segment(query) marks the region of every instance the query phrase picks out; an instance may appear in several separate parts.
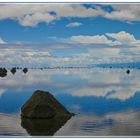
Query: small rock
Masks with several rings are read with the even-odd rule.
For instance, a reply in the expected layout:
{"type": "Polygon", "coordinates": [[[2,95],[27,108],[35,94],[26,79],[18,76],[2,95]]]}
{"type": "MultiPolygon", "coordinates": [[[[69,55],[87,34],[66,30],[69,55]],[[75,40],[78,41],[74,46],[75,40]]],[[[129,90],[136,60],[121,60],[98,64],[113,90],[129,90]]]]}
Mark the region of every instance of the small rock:
{"type": "Polygon", "coordinates": [[[129,68],[126,72],[128,75],[130,72],[129,68]]]}
{"type": "Polygon", "coordinates": [[[11,73],[14,74],[16,73],[16,67],[14,67],[11,69],[11,73]]]}
{"type": "Polygon", "coordinates": [[[7,76],[7,72],[6,68],[0,68],[0,77],[4,77],[7,76]]]}
{"type": "Polygon", "coordinates": [[[27,73],[28,71],[27,67],[26,69],[25,67],[23,70],[24,73],[27,73]]]}

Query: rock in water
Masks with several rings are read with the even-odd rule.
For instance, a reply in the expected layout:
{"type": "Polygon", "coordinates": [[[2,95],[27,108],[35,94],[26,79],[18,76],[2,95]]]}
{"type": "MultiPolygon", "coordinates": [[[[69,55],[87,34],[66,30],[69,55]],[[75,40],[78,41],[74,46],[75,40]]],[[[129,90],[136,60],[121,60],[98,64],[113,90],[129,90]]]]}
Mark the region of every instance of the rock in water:
{"type": "Polygon", "coordinates": [[[23,70],[24,73],[27,73],[28,71],[27,67],[26,69],[25,67],[23,70]]]}
{"type": "Polygon", "coordinates": [[[128,75],[130,72],[129,68],[126,72],[128,75]]]}
{"type": "Polygon", "coordinates": [[[16,67],[14,67],[11,69],[11,73],[14,74],[16,73],[16,67]]]}
{"type": "Polygon", "coordinates": [[[4,77],[7,76],[7,72],[6,68],[0,68],[0,77],[4,77]]]}
{"type": "Polygon", "coordinates": [[[73,114],[67,111],[63,105],[61,104],[48,92],[38,90],[36,91],[35,91],[28,101],[22,106],[21,111],[21,115],[22,117],[31,118],[51,118],[61,116],[72,116],[73,114]]]}

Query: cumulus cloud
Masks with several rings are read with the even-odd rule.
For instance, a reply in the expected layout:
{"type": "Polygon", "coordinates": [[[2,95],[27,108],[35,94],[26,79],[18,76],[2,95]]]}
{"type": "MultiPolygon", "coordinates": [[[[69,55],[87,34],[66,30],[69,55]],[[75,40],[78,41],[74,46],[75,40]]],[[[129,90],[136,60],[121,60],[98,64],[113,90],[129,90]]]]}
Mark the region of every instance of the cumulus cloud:
{"type": "Polygon", "coordinates": [[[120,42],[116,41],[109,40],[105,35],[101,35],[89,36],[80,35],[78,36],[72,36],[70,39],[72,42],[86,44],[103,44],[112,46],[117,45],[121,45],[120,42]]]}
{"type": "MultiPolygon", "coordinates": [[[[7,45],[1,45],[1,51],[4,52],[0,54],[0,64],[3,66],[30,66],[28,67],[35,66],[41,67],[44,66],[48,66],[52,67],[61,66],[77,66],[81,67],[82,66],[84,67],[96,64],[109,63],[118,63],[135,62],[139,61],[140,57],[140,48],[137,46],[132,46],[126,47],[120,46],[116,47],[112,46],[107,47],[114,41],[102,41],[99,36],[99,40],[95,39],[96,42],[92,42],[93,40],[91,39],[91,43],[88,47],[80,45],[79,47],[80,40],[84,41],[83,40],[85,39],[78,40],[79,42],[75,42],[78,44],[63,45],[60,45],[60,48],[58,45],[54,46],[52,45],[44,48],[43,46],[38,49],[34,45],[34,47],[23,46],[15,45],[17,46],[7,45]],[[106,47],[101,47],[95,45],[93,47],[92,44],[97,43],[105,43],[106,47]],[[69,49],[75,48],[73,47],[77,47],[78,50],[76,50],[74,50],[78,52],[76,54],[70,51],[69,49]],[[60,57],[59,52],[63,53],[62,54],[67,51],[70,53],[60,57]],[[79,52],[79,51],[82,47],[82,50],[84,47],[84,52],[79,52]],[[59,51],[54,50],[59,48],[59,51]]],[[[86,38],[87,43],[89,43],[86,38]]],[[[104,34],[104,37],[106,38],[104,34]]],[[[119,40],[118,42],[121,40],[117,39],[119,40]]],[[[121,43],[122,44],[123,40],[121,43]]]]}
{"type": "Polygon", "coordinates": [[[34,49],[18,49],[6,48],[6,45],[5,48],[0,49],[3,53],[0,54],[0,63],[2,66],[6,66],[10,65],[11,66],[15,65],[15,66],[19,65],[19,66],[23,65],[21,66],[27,66],[25,65],[29,66],[34,65],[44,64],[44,59],[50,56],[49,51],[34,49]]]}
{"type": "Polygon", "coordinates": [[[19,21],[21,25],[26,26],[36,26],[38,23],[43,22],[49,23],[54,20],[55,20],[55,17],[47,13],[43,14],[44,13],[38,13],[40,12],[30,15],[27,15],[23,18],[19,18],[19,21]]]}
{"type": "Polygon", "coordinates": [[[92,36],[82,35],[74,36],[70,37],[70,40],[74,43],[89,44],[102,44],[110,46],[118,46],[122,45],[135,46],[140,46],[140,40],[137,40],[134,36],[134,35],[129,33],[125,31],[121,31],[117,33],[108,33],[101,35],[96,35],[92,36]]]}
{"type": "Polygon", "coordinates": [[[68,24],[67,23],[66,27],[78,27],[84,24],[80,23],[81,22],[73,22],[68,24]]]}
{"type": "Polygon", "coordinates": [[[135,39],[134,35],[126,32],[124,31],[120,31],[122,32],[114,33],[106,33],[107,36],[112,37],[112,38],[117,40],[118,41],[123,44],[126,44],[130,46],[140,46],[140,40],[135,39]]]}
{"type": "Polygon", "coordinates": [[[1,37],[0,39],[0,44],[6,44],[8,42],[5,42],[1,37]]]}
{"type": "Polygon", "coordinates": [[[0,7],[0,20],[9,19],[17,20],[21,25],[26,26],[34,26],[41,22],[49,23],[53,21],[58,20],[61,18],[72,18],[76,17],[81,18],[91,17],[95,17],[104,13],[102,9],[98,8],[87,8],[84,6],[80,4],[23,4],[21,5],[17,4],[1,4],[0,7]]]}
{"type": "Polygon", "coordinates": [[[37,46],[15,45],[1,45],[1,51],[4,52],[0,54],[0,64],[3,66],[36,66],[40,67],[45,66],[55,67],[58,66],[80,66],[78,67],[84,66],[82,67],[90,66],[95,64],[110,63],[115,63],[138,62],[140,58],[140,50],[139,43],[140,41],[134,37],[135,36],[131,34],[124,31],[120,31],[122,32],[114,33],[107,33],[102,35],[88,36],[73,36],[68,39],[71,44],[63,44],[47,46],[41,46],[35,47],[37,46]],[[78,50],[74,50],[78,52],[76,54],[68,50],[70,49],[74,49],[75,47],[80,50],[81,48],[85,50],[82,52],[80,52],[78,50]],[[69,53],[68,55],[60,56],[59,52],[63,53],[65,52],[68,51],[69,53]],[[102,47],[99,47],[101,43],[102,47]],[[100,44],[98,45],[96,47],[96,44],[100,44]]]}
{"type": "MultiPolygon", "coordinates": [[[[111,50],[109,48],[101,49],[100,50],[95,48],[93,49],[89,49],[87,50],[89,51],[75,54],[72,53],[63,57],[58,56],[53,54],[53,50],[47,49],[38,49],[40,50],[33,48],[35,49],[17,49],[7,48],[9,49],[4,48],[0,50],[4,53],[1,53],[0,56],[0,64],[3,66],[26,66],[30,67],[34,66],[39,67],[48,66],[52,67],[61,66],[85,66],[85,67],[91,64],[94,64],[108,62],[120,62],[122,58],[120,54],[119,56],[119,49],[115,49],[111,50]]],[[[60,50],[63,54],[63,48],[62,48],[60,50]]],[[[126,57],[127,58],[122,60],[130,60],[126,57]]]]}
{"type": "Polygon", "coordinates": [[[114,11],[110,12],[105,12],[107,13],[103,16],[109,19],[113,19],[123,21],[131,21],[129,22],[134,21],[140,21],[140,5],[138,4],[113,4],[112,6],[114,9],[114,11]]]}
{"type": "Polygon", "coordinates": [[[137,4],[127,4],[123,5],[119,4],[114,4],[110,6],[112,6],[114,10],[110,12],[107,11],[103,9],[99,6],[93,5],[94,6],[88,8],[81,4],[1,4],[0,7],[0,20],[9,19],[15,20],[19,22],[22,26],[36,26],[38,23],[43,22],[47,23],[47,24],[60,19],[63,18],[91,18],[99,16],[104,17],[108,19],[124,21],[130,22],[135,21],[140,21],[140,6],[137,4]]]}

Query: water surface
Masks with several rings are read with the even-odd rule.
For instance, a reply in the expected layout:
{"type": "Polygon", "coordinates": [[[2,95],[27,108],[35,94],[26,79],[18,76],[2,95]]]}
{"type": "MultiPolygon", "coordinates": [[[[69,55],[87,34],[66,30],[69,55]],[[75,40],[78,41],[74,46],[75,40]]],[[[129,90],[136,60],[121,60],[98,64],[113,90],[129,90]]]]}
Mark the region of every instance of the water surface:
{"type": "Polygon", "coordinates": [[[13,75],[8,69],[7,77],[0,77],[0,136],[20,136],[41,135],[48,136],[52,135],[57,136],[123,136],[129,136],[140,135],[140,82],[139,84],[140,79],[139,75],[140,71],[139,69],[131,69],[129,74],[126,73],[126,69],[92,68],[91,69],[85,68],[81,69],[75,68],[77,69],[47,69],[43,70],[39,69],[30,69],[26,74],[19,70],[13,75]],[[25,102],[32,94],[36,90],[43,90],[51,92],[68,110],[77,114],[66,122],[57,122],[53,124],[46,121],[43,123],[40,121],[36,122],[32,121],[25,121],[21,120],[20,115],[20,108],[25,102]],[[43,130],[43,135],[39,132],[43,130]]]}

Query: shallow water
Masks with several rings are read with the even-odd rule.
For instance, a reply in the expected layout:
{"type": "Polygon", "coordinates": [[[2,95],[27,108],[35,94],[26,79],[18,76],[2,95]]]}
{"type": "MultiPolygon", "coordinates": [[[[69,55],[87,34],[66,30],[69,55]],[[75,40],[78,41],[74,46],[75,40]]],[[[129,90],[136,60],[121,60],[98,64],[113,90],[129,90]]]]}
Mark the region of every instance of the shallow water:
{"type": "Polygon", "coordinates": [[[94,68],[90,69],[85,68],[81,69],[47,69],[43,70],[37,69],[30,69],[25,75],[22,70],[18,70],[14,75],[9,71],[6,77],[0,78],[0,136],[18,136],[41,135],[48,136],[52,135],[57,136],[136,136],[134,135],[140,136],[140,79],[139,75],[140,71],[139,69],[131,69],[130,75],[126,73],[126,69],[112,69],[94,68]],[[21,120],[20,115],[20,109],[26,100],[31,96],[34,91],[38,89],[48,91],[52,93],[68,110],[77,114],[65,123],[66,124],[57,123],[57,126],[53,125],[46,120],[45,123],[41,121],[36,122],[30,121],[26,121],[21,120]],[[39,133],[43,130],[43,134],[39,133]]]}

